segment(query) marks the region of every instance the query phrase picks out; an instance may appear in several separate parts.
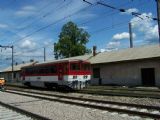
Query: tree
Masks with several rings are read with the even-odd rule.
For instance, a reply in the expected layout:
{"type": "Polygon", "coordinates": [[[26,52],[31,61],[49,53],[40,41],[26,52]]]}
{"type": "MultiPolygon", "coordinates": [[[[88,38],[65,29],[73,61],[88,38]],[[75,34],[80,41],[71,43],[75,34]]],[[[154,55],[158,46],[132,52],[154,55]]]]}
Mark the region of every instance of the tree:
{"type": "Polygon", "coordinates": [[[56,59],[61,58],[65,58],[81,55],[85,55],[83,54],[88,53],[92,50],[86,48],[86,44],[89,40],[90,34],[89,36],[88,32],[84,31],[82,28],[78,28],[78,26],[74,23],[70,21],[71,22],[69,22],[62,27],[62,30],[59,36],[59,38],[58,42],[54,44],[54,54],[56,59]]]}

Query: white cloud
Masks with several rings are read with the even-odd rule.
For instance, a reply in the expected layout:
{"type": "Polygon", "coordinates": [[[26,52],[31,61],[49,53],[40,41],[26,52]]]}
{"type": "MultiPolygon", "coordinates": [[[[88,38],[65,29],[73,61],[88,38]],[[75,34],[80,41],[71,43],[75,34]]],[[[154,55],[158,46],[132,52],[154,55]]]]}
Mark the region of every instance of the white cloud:
{"type": "Polygon", "coordinates": [[[8,25],[4,24],[0,24],[0,28],[8,28],[8,25]]]}
{"type": "Polygon", "coordinates": [[[105,52],[107,50],[104,49],[100,49],[100,52],[105,52]]]}
{"type": "MultiPolygon", "coordinates": [[[[119,33],[114,35],[112,38],[112,39],[117,40],[125,39],[129,39],[129,33],[127,32],[122,32],[124,33],[119,33]]],[[[136,36],[135,32],[134,34],[133,32],[133,38],[137,37],[136,36]]]]}
{"type": "Polygon", "coordinates": [[[32,15],[36,13],[36,8],[33,6],[25,6],[23,7],[18,11],[15,13],[15,15],[20,16],[27,16],[32,15]]]}
{"type": "Polygon", "coordinates": [[[22,42],[20,47],[26,49],[32,48],[33,49],[36,45],[36,43],[31,40],[27,39],[22,42]]]}
{"type": "Polygon", "coordinates": [[[148,14],[146,13],[144,13],[138,17],[135,17],[131,19],[132,27],[138,32],[144,34],[144,40],[146,40],[145,43],[146,41],[151,42],[155,42],[158,38],[158,25],[154,23],[152,19],[150,18],[154,18],[153,17],[152,13],[148,13],[148,14]],[[148,16],[150,17],[147,17],[148,16]]]}
{"type": "MultiPolygon", "coordinates": [[[[44,19],[45,24],[47,22],[56,21],[62,19],[66,18],[65,19],[64,22],[72,20],[72,21],[76,20],[80,20],[84,19],[84,20],[92,18],[96,16],[96,14],[86,10],[87,6],[89,5],[87,4],[82,1],[77,0],[74,0],[70,1],[65,1],[63,4],[64,7],[61,7],[61,9],[57,9],[56,11],[53,10],[57,7],[55,6],[54,5],[52,11],[54,12],[50,12],[45,18],[46,18],[48,19],[44,19]],[[80,11],[82,12],[79,12],[80,11]]],[[[92,1],[96,2],[94,0],[92,1]]]]}
{"type": "Polygon", "coordinates": [[[120,42],[118,41],[112,41],[114,42],[110,42],[109,41],[108,46],[119,46],[120,44],[120,42]]]}
{"type": "Polygon", "coordinates": [[[24,10],[29,11],[33,11],[37,9],[33,6],[25,6],[21,9],[24,10]]]}
{"type": "Polygon", "coordinates": [[[127,10],[125,11],[127,12],[123,12],[120,14],[131,14],[133,12],[138,12],[139,10],[135,8],[131,8],[127,10]]]}
{"type": "Polygon", "coordinates": [[[88,28],[88,26],[82,26],[78,27],[81,28],[85,30],[89,29],[88,28]]]}
{"type": "Polygon", "coordinates": [[[108,43],[106,48],[106,52],[107,51],[117,50],[120,45],[120,41],[112,41],[108,43]]]}

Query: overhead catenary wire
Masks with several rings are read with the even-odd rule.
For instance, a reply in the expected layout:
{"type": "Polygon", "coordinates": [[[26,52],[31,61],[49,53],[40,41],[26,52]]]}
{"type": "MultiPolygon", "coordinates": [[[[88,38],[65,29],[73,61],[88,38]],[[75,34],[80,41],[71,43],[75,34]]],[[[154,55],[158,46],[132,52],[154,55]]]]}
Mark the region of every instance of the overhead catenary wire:
{"type": "MultiPolygon", "coordinates": [[[[36,33],[49,27],[56,24],[57,23],[62,21],[65,20],[65,19],[77,14],[78,13],[86,9],[90,8],[90,6],[87,6],[87,7],[73,13],[64,17],[65,18],[62,18],[52,23],[37,30],[33,32],[18,40],[12,43],[13,44],[14,44],[18,41],[24,40],[24,39],[29,37],[30,36],[31,36],[36,33]]],[[[95,6],[98,4],[94,4],[91,6],[95,6]]]]}
{"type": "Polygon", "coordinates": [[[14,44],[27,38],[30,36],[34,35],[34,34],[39,32],[53,25],[57,24],[57,23],[62,21],[65,20],[65,19],[77,14],[78,13],[86,9],[90,8],[90,6],[88,6],[84,8],[77,11],[62,18],[60,18],[60,19],[53,22],[45,26],[40,28],[29,34],[20,39],[19,39],[14,42],[9,44],[14,44]]]}
{"type": "Polygon", "coordinates": [[[83,22],[83,24],[84,24],[84,23],[83,22]]]}
{"type": "MultiPolygon", "coordinates": [[[[34,27],[32,26],[34,25],[39,21],[44,19],[48,16],[54,13],[52,10],[49,10],[49,11],[42,15],[43,16],[38,16],[39,18],[35,20],[34,20],[23,28],[23,30],[21,30],[21,32],[25,30],[30,27],[34,27]]],[[[59,9],[61,9],[66,6],[68,6],[71,2],[71,1],[64,6],[63,5],[64,2],[61,3],[56,6],[57,7],[53,9],[56,9],[56,13],[59,9]]]]}
{"type": "MultiPolygon", "coordinates": [[[[97,2],[97,4],[107,7],[112,8],[110,9],[118,10],[120,12],[127,12],[127,10],[123,8],[117,8],[102,2],[97,2]]],[[[142,13],[136,12],[131,12],[131,15],[137,16],[142,15],[142,13]]],[[[154,20],[158,20],[158,19],[154,17],[154,18],[147,15],[146,16],[146,17],[151,19],[154,20]]]]}
{"type": "Polygon", "coordinates": [[[50,45],[43,46],[36,48],[25,51],[19,52],[21,53],[16,56],[21,55],[25,53],[28,53],[36,51],[45,47],[53,46],[53,44],[48,44],[50,45]]]}
{"type": "MultiPolygon", "coordinates": [[[[53,5],[54,2],[55,4],[55,0],[51,1],[53,0],[50,1],[45,5],[40,8],[39,10],[38,8],[38,14],[35,15],[38,16],[40,15],[42,11],[46,10],[46,8],[47,8],[52,5],[53,5]]],[[[29,20],[30,19],[34,20],[33,19],[33,15],[29,16],[28,18],[24,18],[24,21],[20,22],[23,23],[29,20]]],[[[64,2],[63,0],[62,2],[64,2]]],[[[61,4],[62,4],[62,3],[61,2],[61,4]]]]}
{"type": "MultiPolygon", "coordinates": [[[[99,1],[98,0],[97,4],[103,6],[116,10],[118,10],[120,12],[127,12],[127,9],[122,8],[118,8],[103,2],[99,1]]],[[[141,13],[137,12],[131,12],[131,15],[137,16],[142,15],[141,13]]],[[[147,18],[150,18],[154,20],[159,20],[156,18],[154,18],[146,15],[147,18]]],[[[92,3],[91,3],[86,0],[82,0],[85,2],[92,5],[92,3]]]]}
{"type": "MultiPolygon", "coordinates": [[[[25,39],[25,37],[28,37],[42,30],[43,29],[45,29],[45,27],[41,29],[37,31],[36,31],[32,34],[30,34],[26,36],[23,38],[21,39],[25,39]]],[[[49,25],[50,26],[53,24],[49,25]]],[[[48,27],[47,26],[47,28],[48,28],[48,27]]],[[[14,43],[13,42],[13,44],[14,44],[14,43]]]]}
{"type": "MultiPolygon", "coordinates": [[[[111,26],[108,26],[98,30],[91,32],[92,34],[97,33],[103,31],[117,28],[119,26],[125,25],[126,22],[130,22],[129,21],[125,21],[125,22],[118,23],[111,26]]],[[[26,51],[28,52],[32,52],[34,50],[28,50],[30,51],[26,51]]],[[[42,47],[38,48],[41,49],[41,48],[42,47]]],[[[137,20],[137,22],[138,22],[138,21],[137,20]]],[[[127,23],[127,25],[128,25],[128,24],[127,23]]],[[[36,50],[36,49],[35,48],[35,50],[36,50]]],[[[37,48],[37,50],[38,50],[38,49],[37,48]]]]}
{"type": "Polygon", "coordinates": [[[118,23],[115,24],[110,26],[106,26],[97,30],[91,32],[93,36],[94,32],[95,33],[101,32],[102,31],[114,29],[120,26],[126,25],[127,27],[129,22],[134,23],[141,21],[142,20],[137,20],[132,22],[127,20],[128,21],[125,21],[118,23]],[[114,27],[113,28],[113,26],[114,26],[114,27]]]}
{"type": "MultiPolygon", "coordinates": [[[[42,14],[41,13],[40,11],[41,11],[50,5],[52,5],[53,1],[50,2],[46,5],[44,6],[39,10],[38,15],[42,14]]],[[[8,30],[8,31],[12,31],[16,36],[21,37],[17,34],[19,34],[19,32],[13,32],[12,30],[8,30]]],[[[58,6],[63,4],[61,3],[65,3],[64,2],[63,0],[57,7],[56,5],[57,8],[55,9],[59,9],[62,8],[58,6]]],[[[26,27],[20,31],[23,32],[21,31],[25,30],[25,28],[30,27],[29,26],[24,26],[26,27]]],[[[35,21],[34,22],[34,23],[38,21],[37,20],[35,21]]],[[[31,16],[30,16],[31,18],[33,17],[31,16]]],[[[31,24],[28,25],[32,26],[31,25],[31,24]]],[[[12,43],[8,43],[11,44],[12,44],[12,43]]],[[[15,0],[15,1],[16,1],[17,0],[15,0]]],[[[55,2],[55,1],[54,0],[54,2],[55,2]]],[[[47,14],[47,13],[46,12],[46,14],[47,14]]],[[[27,19],[26,20],[27,22],[27,19]]],[[[39,20],[40,20],[40,19],[39,18],[39,20]]],[[[33,26],[33,23],[32,25],[33,26]]],[[[15,43],[13,43],[13,44],[14,44],[15,43]]]]}

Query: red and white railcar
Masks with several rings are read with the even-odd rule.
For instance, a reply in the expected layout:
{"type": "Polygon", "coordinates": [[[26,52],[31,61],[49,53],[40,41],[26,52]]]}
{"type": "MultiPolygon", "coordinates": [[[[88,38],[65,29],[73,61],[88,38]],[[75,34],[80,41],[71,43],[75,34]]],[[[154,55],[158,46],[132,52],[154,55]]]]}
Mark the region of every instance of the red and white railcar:
{"type": "Polygon", "coordinates": [[[88,61],[78,60],[57,60],[53,62],[50,62],[38,63],[31,66],[23,67],[22,70],[22,79],[24,84],[28,86],[44,87],[53,88],[51,87],[66,86],[75,89],[79,89],[83,88],[87,86],[91,78],[91,73],[90,64],[88,61]]]}

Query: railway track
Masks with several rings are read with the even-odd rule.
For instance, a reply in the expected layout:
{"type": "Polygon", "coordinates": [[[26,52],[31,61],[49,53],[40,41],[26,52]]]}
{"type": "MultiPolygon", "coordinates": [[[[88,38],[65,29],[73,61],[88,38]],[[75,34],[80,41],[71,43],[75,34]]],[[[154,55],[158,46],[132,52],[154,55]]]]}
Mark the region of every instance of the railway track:
{"type": "Polygon", "coordinates": [[[0,120],[50,120],[46,118],[35,114],[29,112],[15,107],[8,104],[7,104],[0,102],[0,120]]]}
{"type": "MultiPolygon", "coordinates": [[[[128,88],[115,88],[117,89],[111,88],[101,88],[103,89],[98,88],[90,87],[92,88],[88,88],[83,90],[75,91],[76,93],[89,94],[96,95],[111,96],[119,96],[134,97],[142,98],[147,97],[149,98],[160,99],[160,91],[158,90],[141,89],[135,88],[137,89],[132,88],[126,89],[128,88]]],[[[16,88],[27,89],[31,89],[27,87],[22,85],[14,85],[8,84],[7,87],[8,88],[12,87],[16,88]]],[[[33,89],[38,90],[43,90],[38,88],[33,88],[33,89]]]]}
{"type": "Polygon", "coordinates": [[[10,89],[5,91],[11,93],[21,95],[38,98],[41,99],[52,101],[62,102],[63,103],[75,105],[92,108],[97,109],[117,112],[121,114],[121,113],[125,113],[130,115],[134,115],[146,118],[159,119],[160,119],[160,107],[152,106],[141,105],[133,104],[123,103],[117,102],[105,101],[101,100],[97,100],[86,98],[74,97],[62,95],[57,95],[45,93],[43,93],[36,91],[23,90],[15,90],[17,89],[12,90],[10,89]]]}
{"type": "Polygon", "coordinates": [[[19,108],[6,103],[0,101],[0,120],[51,120],[47,118],[36,114],[30,112],[19,108]]]}
{"type": "Polygon", "coordinates": [[[16,111],[14,111],[5,107],[0,105],[0,119],[3,120],[3,119],[6,120],[10,120],[8,119],[12,120],[10,119],[23,120],[34,120],[32,118],[27,116],[23,115],[20,113],[16,111]]]}

